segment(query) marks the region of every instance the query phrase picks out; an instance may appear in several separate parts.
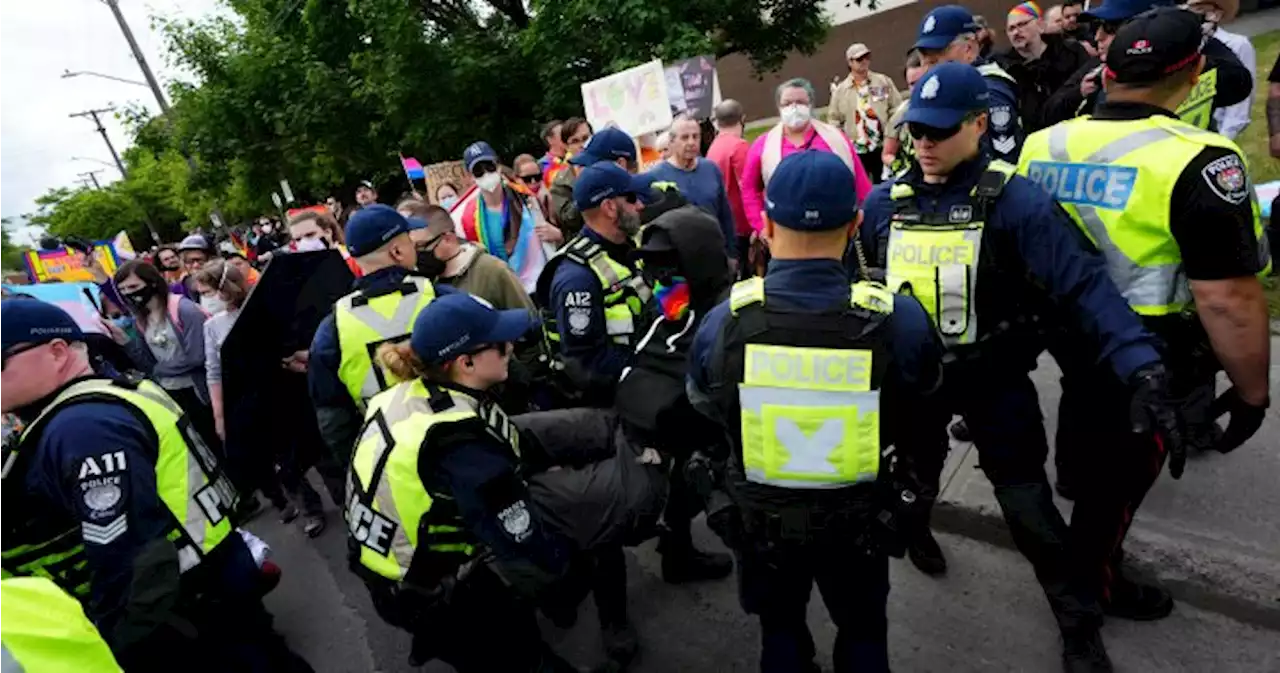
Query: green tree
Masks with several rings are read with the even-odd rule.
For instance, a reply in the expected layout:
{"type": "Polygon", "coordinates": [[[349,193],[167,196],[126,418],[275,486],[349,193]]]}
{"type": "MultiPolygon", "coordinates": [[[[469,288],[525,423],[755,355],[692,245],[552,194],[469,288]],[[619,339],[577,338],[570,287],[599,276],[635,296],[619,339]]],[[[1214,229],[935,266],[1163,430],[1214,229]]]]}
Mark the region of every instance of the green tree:
{"type": "Polygon", "coordinates": [[[15,225],[13,218],[7,217],[0,221],[0,258],[0,268],[8,272],[19,271],[25,269],[24,253],[31,248],[13,243],[10,236],[10,228],[15,225]]]}

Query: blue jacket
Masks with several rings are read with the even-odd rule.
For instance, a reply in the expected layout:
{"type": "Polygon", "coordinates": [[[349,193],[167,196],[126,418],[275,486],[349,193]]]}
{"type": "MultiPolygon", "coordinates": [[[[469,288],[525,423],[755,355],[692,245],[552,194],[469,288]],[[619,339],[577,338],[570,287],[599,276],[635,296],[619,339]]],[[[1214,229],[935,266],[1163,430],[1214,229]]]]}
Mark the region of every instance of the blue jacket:
{"type": "MultiPolygon", "coordinates": [[[[632,355],[631,347],[613,343],[607,334],[604,311],[604,293],[600,281],[590,269],[583,265],[565,259],[558,262],[552,280],[546,309],[554,311],[562,356],[575,360],[591,375],[593,381],[617,381],[632,355]]],[[[631,245],[609,242],[589,227],[584,227],[580,235],[601,245],[613,260],[636,270],[628,255],[631,245]]]]}
{"type": "MultiPolygon", "coordinates": [[[[1088,243],[1063,210],[1035,184],[1020,176],[1011,178],[986,218],[981,256],[994,254],[998,244],[1009,243],[1000,248],[1019,257],[1025,269],[1009,269],[1010,259],[1000,259],[999,264],[1012,275],[1026,275],[1024,288],[999,288],[999,293],[985,286],[979,270],[978,307],[989,306],[992,297],[1008,296],[1022,290],[1048,294],[1067,314],[1070,323],[1081,328],[1100,347],[1100,359],[1108,360],[1121,380],[1127,380],[1138,369],[1159,359],[1152,336],[1144,327],[1108,276],[1103,257],[1086,247],[1088,243]]],[[[863,206],[864,218],[859,235],[870,265],[883,268],[894,205],[890,197],[891,185],[902,181],[913,186],[915,206],[926,212],[945,212],[955,205],[970,203],[970,193],[990,161],[983,157],[958,165],[945,185],[924,184],[918,166],[902,176],[875,186],[863,206]]],[[[994,312],[1008,315],[1020,307],[1003,306],[994,312]]],[[[845,256],[851,270],[857,266],[856,255],[845,256]]]]}
{"type": "Polygon", "coordinates": [[[656,180],[674,182],[687,201],[703,209],[717,219],[725,239],[725,250],[730,260],[737,257],[735,226],[723,174],[715,163],[699,156],[692,171],[677,168],[668,161],[662,161],[647,172],[656,180]]]}
{"type": "MultiPolygon", "coordinates": [[[[764,290],[769,304],[785,309],[823,311],[848,305],[850,278],[845,268],[836,260],[775,260],[770,261],[764,281],[764,290]]],[[[896,372],[907,389],[923,394],[930,392],[937,386],[941,372],[942,349],[928,316],[918,301],[907,297],[896,297],[887,339],[892,355],[896,372]]],[[[728,301],[719,304],[709,312],[698,330],[691,348],[689,376],[691,399],[696,404],[710,393],[713,387],[730,382],[711,381],[711,365],[715,343],[730,315],[728,301]]]]}
{"type": "MultiPolygon", "coordinates": [[[[89,614],[114,649],[129,645],[120,641],[116,631],[133,633],[137,626],[127,627],[131,619],[152,620],[158,585],[135,586],[135,577],[178,577],[176,566],[162,572],[148,569],[156,562],[177,564],[177,555],[139,554],[151,544],[173,546],[164,539],[176,522],[157,492],[156,461],[159,450],[154,429],[145,426],[125,404],[97,401],[69,404],[46,421],[23,477],[26,491],[60,515],[64,514],[80,527],[91,575],[89,614]]],[[[218,548],[217,556],[205,559],[214,566],[208,576],[220,594],[250,595],[257,590],[258,570],[240,537],[233,533],[218,548]]],[[[166,589],[178,593],[178,584],[166,589]]]]}
{"type": "MultiPolygon", "coordinates": [[[[308,387],[316,413],[322,437],[337,456],[344,459],[350,455],[363,418],[349,392],[338,376],[341,354],[334,315],[330,313],[319,325],[310,347],[308,369],[308,387]]],[[[399,285],[410,272],[402,267],[395,266],[378,270],[355,280],[354,289],[375,292],[399,285]]],[[[437,296],[459,291],[445,284],[434,284],[437,296]]]]}
{"type": "MultiPolygon", "coordinates": [[[[996,76],[986,76],[990,97],[988,127],[984,140],[985,149],[995,157],[1016,165],[1025,136],[1021,124],[1017,93],[1013,85],[1006,79],[996,76]]],[[[972,64],[975,68],[985,64],[986,60],[979,60],[972,64]]]]}

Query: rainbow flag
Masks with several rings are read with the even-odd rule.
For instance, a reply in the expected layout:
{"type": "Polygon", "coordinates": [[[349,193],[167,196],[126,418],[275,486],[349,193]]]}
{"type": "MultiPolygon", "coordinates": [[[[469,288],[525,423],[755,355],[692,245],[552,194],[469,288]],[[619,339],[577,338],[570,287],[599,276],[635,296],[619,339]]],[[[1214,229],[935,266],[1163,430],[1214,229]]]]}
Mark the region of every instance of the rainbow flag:
{"type": "Polygon", "coordinates": [[[401,155],[402,166],[407,176],[411,179],[425,179],[425,172],[423,166],[416,158],[410,157],[405,157],[401,155]]]}
{"type": "MultiPolygon", "coordinates": [[[[461,196],[449,212],[455,223],[455,232],[460,238],[478,244],[491,254],[506,262],[519,279],[526,292],[533,293],[542,270],[555,251],[554,246],[541,242],[533,231],[539,221],[545,220],[532,193],[523,184],[507,181],[508,199],[517,194],[523,201],[522,215],[515,245],[509,256],[505,249],[505,242],[500,240],[490,240],[484,224],[483,202],[478,189],[474,184],[461,196]]],[[[508,202],[503,209],[510,207],[508,202]]]]}

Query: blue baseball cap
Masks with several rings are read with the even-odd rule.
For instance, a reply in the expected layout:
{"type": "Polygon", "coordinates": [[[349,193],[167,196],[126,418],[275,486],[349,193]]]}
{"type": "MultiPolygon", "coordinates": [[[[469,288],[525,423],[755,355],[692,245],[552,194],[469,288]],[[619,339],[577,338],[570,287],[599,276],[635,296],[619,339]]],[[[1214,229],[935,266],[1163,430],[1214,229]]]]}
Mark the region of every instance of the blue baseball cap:
{"type": "Polygon", "coordinates": [[[464,151],[464,155],[463,160],[468,171],[471,171],[475,164],[484,161],[490,161],[496,164],[499,162],[497,152],[485,141],[477,141],[468,146],[464,151]]]}
{"type": "Polygon", "coordinates": [[[405,218],[407,222],[409,231],[414,231],[426,229],[428,225],[424,219],[416,216],[409,216],[405,218]]]}
{"type": "Polygon", "coordinates": [[[651,196],[653,177],[645,175],[634,176],[616,164],[609,162],[601,162],[589,166],[582,171],[573,186],[574,204],[579,211],[584,211],[598,207],[607,199],[632,194],[647,200],[651,196]]]}
{"type": "Polygon", "coordinates": [[[1173,6],[1173,0],[1104,0],[1103,4],[1083,13],[1082,16],[1108,22],[1124,21],[1150,9],[1160,7],[1173,6]]]}
{"type": "Polygon", "coordinates": [[[634,140],[631,136],[621,129],[616,127],[606,127],[588,139],[581,152],[570,158],[569,163],[581,166],[589,166],[600,161],[615,161],[620,158],[624,158],[630,161],[636,161],[637,152],[634,140]]]}
{"type": "Polygon", "coordinates": [[[937,65],[928,71],[912,90],[911,99],[902,121],[918,123],[937,128],[950,128],[959,125],[968,113],[990,109],[988,84],[978,70],[970,65],[957,62],[949,62],[937,65]]]}
{"type": "Polygon", "coordinates": [[[935,8],[926,15],[919,26],[917,40],[911,49],[939,50],[945,48],[960,35],[966,33],[976,33],[980,27],[969,10],[959,5],[945,5],[935,8]]]}
{"type": "Polygon", "coordinates": [[[352,215],[345,228],[346,245],[352,255],[358,257],[374,252],[397,236],[407,233],[410,229],[409,222],[392,207],[384,204],[372,204],[358,210],[352,215]]]}
{"type": "Polygon", "coordinates": [[[837,156],[829,152],[807,150],[790,154],[782,160],[773,174],[766,189],[766,211],[770,220],[784,228],[800,231],[828,231],[850,224],[855,218],[858,207],[853,171],[837,156]]]}
{"type": "Polygon", "coordinates": [[[41,344],[57,339],[69,342],[84,341],[84,335],[80,327],[68,313],[58,306],[34,298],[11,298],[0,301],[0,351],[7,352],[13,347],[20,344],[41,344]]]}
{"type": "Polygon", "coordinates": [[[487,301],[466,293],[451,293],[440,296],[423,309],[415,319],[410,342],[411,348],[423,363],[436,364],[448,361],[460,355],[473,352],[484,346],[515,341],[539,324],[538,316],[531,311],[523,309],[497,310],[487,301]]]}

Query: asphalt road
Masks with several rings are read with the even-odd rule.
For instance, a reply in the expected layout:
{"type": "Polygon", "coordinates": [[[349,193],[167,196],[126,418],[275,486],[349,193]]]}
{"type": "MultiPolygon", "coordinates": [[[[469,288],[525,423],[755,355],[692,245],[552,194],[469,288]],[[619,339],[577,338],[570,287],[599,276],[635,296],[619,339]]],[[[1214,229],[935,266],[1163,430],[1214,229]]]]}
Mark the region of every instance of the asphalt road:
{"type": "MultiPolygon", "coordinates": [[[[905,561],[892,564],[893,587],[889,603],[891,656],[895,671],[965,673],[1060,671],[1059,648],[1054,623],[1029,567],[1016,552],[959,537],[940,536],[951,563],[951,572],[942,580],[926,578],[905,561]]],[[[416,670],[407,664],[408,635],[384,624],[373,611],[363,584],[346,568],[344,534],[337,511],[330,511],[330,527],[316,540],[305,538],[297,524],[280,525],[269,512],[248,527],[273,545],[273,557],[284,570],[282,584],[266,599],[278,628],[319,673],[450,671],[438,661],[416,670]]],[[[641,637],[641,656],[631,670],[641,672],[722,671],[756,671],[759,632],[755,619],[741,613],[733,579],[690,586],[671,586],[661,580],[658,557],[651,543],[629,552],[629,588],[631,617],[641,637]]],[[[1180,605],[1167,620],[1143,624],[1112,620],[1104,632],[1118,672],[1260,673],[1280,671],[1280,633],[1233,621],[1221,615],[1180,605]]],[[[565,632],[544,623],[544,635],[562,655],[583,669],[600,662],[598,631],[590,599],[583,604],[577,626],[565,632]]],[[[835,634],[816,593],[810,605],[810,621],[825,670],[831,670],[829,651],[835,634]]],[[[699,522],[694,529],[703,547],[719,546],[699,522]]],[[[493,633],[495,647],[502,644],[502,633],[493,633]]]]}

